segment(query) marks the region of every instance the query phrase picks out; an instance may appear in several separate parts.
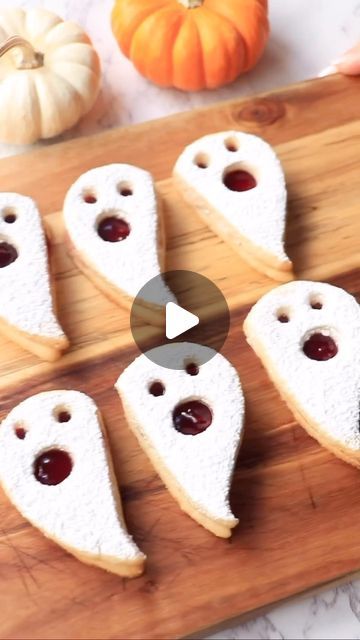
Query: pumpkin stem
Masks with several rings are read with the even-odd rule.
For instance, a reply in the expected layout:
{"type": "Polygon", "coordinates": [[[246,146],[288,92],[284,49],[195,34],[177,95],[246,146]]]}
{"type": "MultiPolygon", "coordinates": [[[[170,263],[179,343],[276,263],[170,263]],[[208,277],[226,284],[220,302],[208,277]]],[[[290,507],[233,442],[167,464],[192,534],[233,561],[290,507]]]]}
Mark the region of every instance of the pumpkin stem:
{"type": "Polygon", "coordinates": [[[35,51],[31,44],[26,40],[19,36],[14,36],[8,37],[0,46],[0,57],[4,55],[9,51],[14,49],[18,52],[14,51],[15,57],[15,64],[17,69],[34,69],[43,66],[44,60],[44,56],[42,53],[35,51]]]}
{"type": "Polygon", "coordinates": [[[192,9],[200,7],[203,4],[204,0],[178,0],[178,2],[188,9],[192,9]]]}

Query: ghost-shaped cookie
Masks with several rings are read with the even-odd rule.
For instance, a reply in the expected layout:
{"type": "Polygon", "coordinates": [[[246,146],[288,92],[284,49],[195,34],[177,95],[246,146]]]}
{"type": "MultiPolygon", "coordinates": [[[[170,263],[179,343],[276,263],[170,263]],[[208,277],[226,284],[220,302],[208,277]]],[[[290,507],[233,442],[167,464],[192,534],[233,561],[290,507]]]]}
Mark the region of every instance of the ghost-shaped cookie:
{"type": "Polygon", "coordinates": [[[46,360],[56,360],[68,346],[68,341],[56,317],[54,307],[53,290],[49,272],[49,260],[46,239],[39,212],[35,203],[31,198],[14,193],[0,193],[0,331],[22,347],[46,360]]]}
{"type": "Polygon", "coordinates": [[[238,252],[241,257],[258,270],[279,281],[287,281],[292,279],[292,264],[285,252],[284,245],[287,194],[283,170],[275,152],[267,142],[257,136],[237,131],[226,131],[205,136],[186,147],[176,162],[173,173],[174,180],[180,194],[196,210],[203,220],[213,231],[238,252]]]}
{"type": "Polygon", "coordinates": [[[137,295],[137,302],[136,309],[141,312],[144,318],[155,324],[162,324],[159,312],[169,302],[177,302],[161,277],[156,280],[156,287],[146,289],[147,298],[141,299],[138,294],[147,282],[160,275],[164,268],[165,244],[165,233],[160,201],[151,175],[146,171],[134,166],[125,164],[112,164],[93,169],[81,175],[70,188],[66,196],[63,209],[64,221],[70,244],[71,253],[77,265],[93,282],[97,287],[118,304],[130,308],[137,295]]]}
{"type": "Polygon", "coordinates": [[[229,493],[234,467],[243,433],[244,411],[244,400],[241,385],[237,372],[224,356],[208,348],[192,343],[174,343],[155,348],[157,352],[161,351],[161,360],[167,363],[166,368],[153,362],[154,350],[140,356],[123,371],[115,385],[120,395],[129,425],[163,481],[182,509],[201,525],[219,537],[230,537],[232,528],[238,523],[229,506],[229,493]]]}
{"type": "Polygon", "coordinates": [[[94,401],[85,394],[70,390],[47,391],[28,398],[12,410],[0,425],[0,480],[4,490],[15,507],[38,529],[83,562],[97,566],[122,576],[133,577],[142,574],[145,557],[139,550],[126,530],[119,493],[101,416],[94,401]]]}
{"type": "Polygon", "coordinates": [[[244,330],[249,343],[261,360],[273,382],[301,425],[324,446],[331,450],[335,455],[356,466],[360,466],[360,430],[359,419],[360,397],[360,308],[354,297],[341,288],[320,282],[298,281],[280,286],[266,294],[253,306],[244,323],[244,330]]]}

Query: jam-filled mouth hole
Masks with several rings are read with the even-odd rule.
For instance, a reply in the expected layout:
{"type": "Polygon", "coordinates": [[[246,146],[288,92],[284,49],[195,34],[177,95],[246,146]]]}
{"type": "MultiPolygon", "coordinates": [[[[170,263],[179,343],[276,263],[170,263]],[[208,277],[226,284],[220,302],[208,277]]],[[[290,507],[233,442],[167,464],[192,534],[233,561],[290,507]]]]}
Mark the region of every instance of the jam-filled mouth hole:
{"type": "Polygon", "coordinates": [[[16,261],[18,257],[18,253],[15,247],[11,244],[5,241],[0,241],[0,268],[4,268],[16,261]]]}
{"type": "Polygon", "coordinates": [[[38,454],[34,461],[33,468],[34,475],[37,481],[44,485],[54,486],[59,484],[65,480],[71,473],[73,466],[72,458],[68,452],[59,448],[52,448],[38,454]]]}
{"type": "Polygon", "coordinates": [[[253,171],[251,168],[242,163],[235,163],[226,168],[223,174],[223,184],[230,190],[236,192],[245,192],[254,189],[257,185],[257,181],[253,171]]]}
{"type": "Polygon", "coordinates": [[[204,432],[211,425],[213,418],[212,412],[208,405],[203,401],[198,399],[192,399],[179,403],[175,408],[173,412],[173,425],[175,429],[185,435],[190,435],[194,436],[204,432]]]}
{"type": "Polygon", "coordinates": [[[123,218],[113,213],[110,212],[102,215],[97,224],[97,232],[100,238],[106,242],[110,242],[112,243],[124,241],[130,234],[131,230],[129,223],[123,218]]]}
{"type": "Polygon", "coordinates": [[[318,361],[326,361],[335,357],[339,350],[338,344],[333,335],[330,335],[329,330],[320,328],[312,331],[313,332],[305,334],[302,344],[302,349],[304,354],[310,359],[318,361]]]}

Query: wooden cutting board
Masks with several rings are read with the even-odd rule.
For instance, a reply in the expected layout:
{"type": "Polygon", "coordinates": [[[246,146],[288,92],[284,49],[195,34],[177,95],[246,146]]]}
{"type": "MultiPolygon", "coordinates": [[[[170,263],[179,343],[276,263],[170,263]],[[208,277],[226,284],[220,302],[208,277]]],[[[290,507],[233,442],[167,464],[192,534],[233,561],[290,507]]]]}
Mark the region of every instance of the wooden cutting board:
{"type": "Polygon", "coordinates": [[[2,638],[173,638],[196,632],[360,569],[360,473],[327,453],[298,426],[243,337],[242,322],[251,304],[276,284],[250,268],[201,223],[173,191],[170,175],[174,161],[185,145],[201,135],[233,127],[262,135],[275,146],[284,165],[289,192],[287,247],[299,277],[328,280],[360,294],[359,80],[329,77],[252,99],[232,102],[43,149],[30,154],[0,161],[0,184],[3,191],[17,191],[37,199],[50,235],[61,321],[72,342],[72,349],[56,364],[43,363],[6,340],[0,338],[0,397],[2,417],[23,398],[45,389],[76,388],[93,396],[104,414],[129,527],[140,547],[149,555],[145,576],[131,582],[81,564],[32,528],[0,493],[0,632],[2,638]],[[241,522],[230,541],[215,538],[182,513],[164,487],[128,429],[113,385],[119,373],[137,353],[131,338],[128,314],[107,300],[75,268],[64,247],[60,210],[65,192],[78,175],[92,167],[111,162],[130,162],[153,172],[165,201],[168,242],[168,268],[196,270],[214,280],[226,295],[232,314],[231,330],[223,351],[240,372],[247,400],[246,435],[234,478],[231,503],[241,522]]]}

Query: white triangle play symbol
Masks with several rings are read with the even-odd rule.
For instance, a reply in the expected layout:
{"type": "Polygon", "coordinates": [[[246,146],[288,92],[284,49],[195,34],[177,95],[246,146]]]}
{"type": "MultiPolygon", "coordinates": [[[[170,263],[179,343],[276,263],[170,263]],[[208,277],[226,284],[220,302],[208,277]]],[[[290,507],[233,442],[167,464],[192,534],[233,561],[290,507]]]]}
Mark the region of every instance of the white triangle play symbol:
{"type": "Polygon", "coordinates": [[[194,314],[172,302],[166,303],[166,337],[171,340],[191,329],[199,324],[199,318],[194,314]]]}

